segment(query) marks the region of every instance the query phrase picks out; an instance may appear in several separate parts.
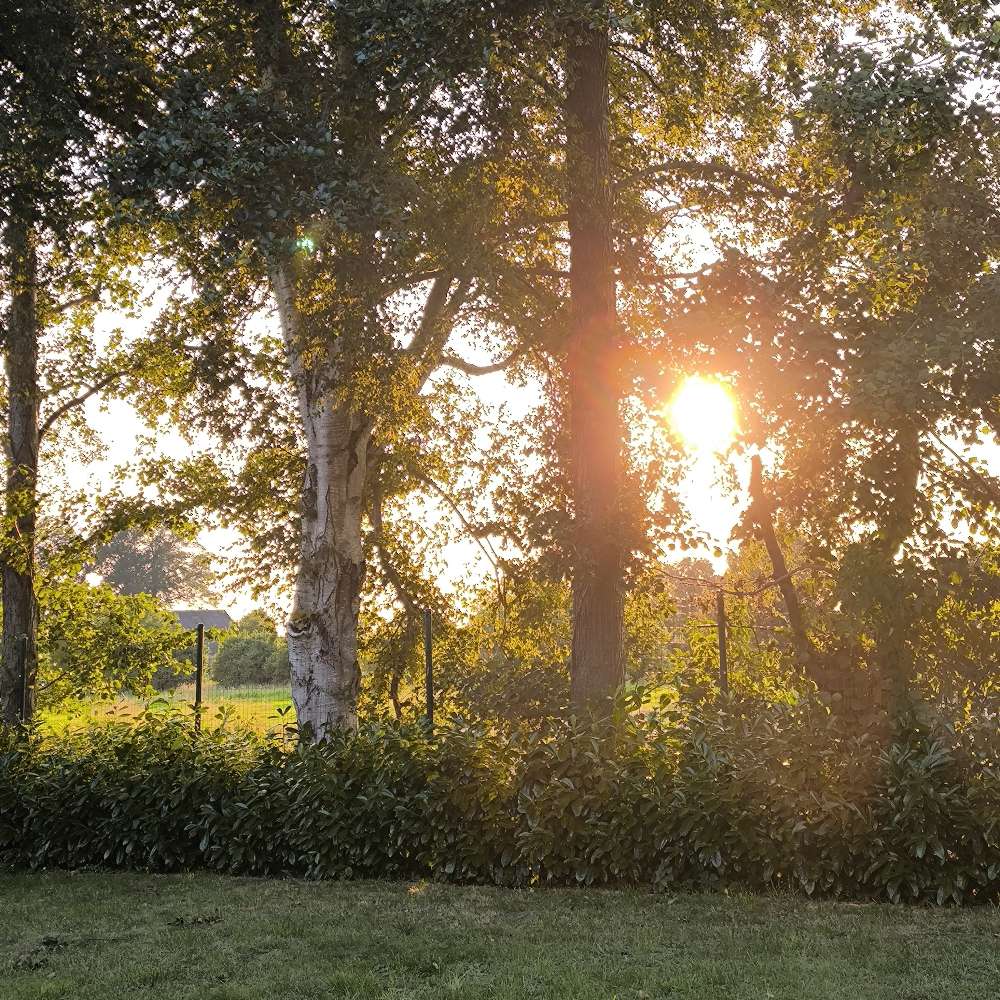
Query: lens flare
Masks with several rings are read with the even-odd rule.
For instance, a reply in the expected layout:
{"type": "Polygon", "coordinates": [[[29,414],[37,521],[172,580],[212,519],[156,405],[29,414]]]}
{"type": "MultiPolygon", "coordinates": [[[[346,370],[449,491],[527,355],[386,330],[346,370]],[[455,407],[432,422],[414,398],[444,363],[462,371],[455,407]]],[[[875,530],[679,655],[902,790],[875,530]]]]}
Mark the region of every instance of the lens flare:
{"type": "Polygon", "coordinates": [[[702,454],[724,452],[732,442],[738,430],[736,403],[731,392],[723,383],[701,376],[688,376],[673,396],[668,408],[669,421],[673,430],[682,440],[689,451],[702,454]]]}

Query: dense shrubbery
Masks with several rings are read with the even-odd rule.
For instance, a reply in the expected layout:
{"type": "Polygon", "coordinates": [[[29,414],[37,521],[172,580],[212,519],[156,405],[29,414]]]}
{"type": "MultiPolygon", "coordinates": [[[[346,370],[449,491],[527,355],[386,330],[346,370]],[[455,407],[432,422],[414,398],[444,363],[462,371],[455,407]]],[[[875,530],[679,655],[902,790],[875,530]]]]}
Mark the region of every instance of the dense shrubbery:
{"type": "Polygon", "coordinates": [[[244,685],[287,685],[289,681],[289,665],[287,647],[283,641],[267,635],[251,635],[232,636],[222,644],[212,668],[212,675],[219,684],[226,687],[236,687],[244,685]]]}
{"type": "Polygon", "coordinates": [[[909,901],[976,902],[1000,897],[1000,741],[995,720],[956,731],[940,723],[912,724],[894,740],[845,734],[819,706],[743,711],[733,708],[677,718],[627,719],[612,734],[561,723],[518,742],[455,726],[440,729],[431,740],[420,728],[369,728],[322,746],[285,750],[245,734],[208,733],[196,738],[186,721],[171,718],[86,731],[54,746],[35,738],[7,739],[0,756],[0,861],[14,865],[131,867],[167,871],[198,867],[249,874],[327,877],[425,877],[506,884],[642,883],[656,885],[783,887],[810,894],[909,901]]]}

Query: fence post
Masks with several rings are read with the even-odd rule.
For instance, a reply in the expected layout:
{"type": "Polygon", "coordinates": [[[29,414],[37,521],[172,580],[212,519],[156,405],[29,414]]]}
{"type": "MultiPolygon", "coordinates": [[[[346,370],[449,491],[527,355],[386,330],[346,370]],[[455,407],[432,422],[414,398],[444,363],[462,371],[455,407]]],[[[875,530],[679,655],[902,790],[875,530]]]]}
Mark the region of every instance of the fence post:
{"type": "Polygon", "coordinates": [[[433,727],[434,719],[434,697],[433,674],[432,643],[432,624],[431,613],[429,609],[423,609],[423,631],[424,647],[426,714],[429,727],[433,727]]]}
{"type": "Polygon", "coordinates": [[[28,634],[21,634],[17,639],[19,666],[19,684],[17,710],[20,724],[25,725],[29,720],[29,712],[30,690],[28,672],[28,660],[29,638],[28,634]]]}
{"type": "Polygon", "coordinates": [[[201,718],[204,660],[204,648],[205,628],[204,624],[197,624],[196,629],[196,655],[195,662],[196,666],[195,683],[195,717],[194,724],[196,733],[201,731],[201,718]]]}
{"type": "Polygon", "coordinates": [[[716,595],[716,604],[717,626],[719,658],[719,681],[720,689],[723,694],[728,694],[729,688],[727,653],[727,624],[724,593],[720,588],[716,595]]]}

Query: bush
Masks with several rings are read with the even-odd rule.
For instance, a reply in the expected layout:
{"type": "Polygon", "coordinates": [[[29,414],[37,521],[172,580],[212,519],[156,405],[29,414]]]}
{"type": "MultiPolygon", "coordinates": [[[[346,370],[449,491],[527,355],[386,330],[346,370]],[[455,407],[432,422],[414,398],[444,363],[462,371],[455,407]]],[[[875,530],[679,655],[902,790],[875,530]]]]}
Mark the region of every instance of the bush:
{"type": "Polygon", "coordinates": [[[265,633],[244,635],[239,634],[225,640],[222,644],[212,668],[212,676],[221,686],[232,687],[244,685],[283,685],[289,683],[289,665],[287,647],[283,640],[265,633]]]}
{"type": "Polygon", "coordinates": [[[152,676],[150,683],[153,689],[158,692],[170,691],[193,680],[195,671],[195,656],[193,647],[188,647],[175,653],[172,662],[159,667],[152,676]]]}
{"type": "Polygon", "coordinates": [[[756,709],[731,705],[681,717],[628,718],[612,732],[559,722],[529,737],[505,739],[454,723],[429,735],[419,727],[366,727],[322,745],[283,750],[275,743],[240,733],[212,732],[195,735],[187,719],[171,716],[86,730],[55,745],[31,737],[0,736],[0,751],[0,863],[38,867],[98,866],[169,871],[203,868],[254,876],[425,878],[505,884],[616,884],[773,889],[844,898],[967,903],[1000,900],[1000,739],[994,719],[957,731],[939,722],[914,722],[894,736],[849,735],[819,705],[756,709]]]}

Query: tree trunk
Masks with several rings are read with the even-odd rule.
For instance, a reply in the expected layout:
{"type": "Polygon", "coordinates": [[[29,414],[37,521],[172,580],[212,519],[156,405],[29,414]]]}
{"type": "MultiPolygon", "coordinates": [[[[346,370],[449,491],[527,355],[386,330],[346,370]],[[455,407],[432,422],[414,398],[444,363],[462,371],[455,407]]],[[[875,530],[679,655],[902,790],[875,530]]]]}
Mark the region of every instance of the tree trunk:
{"type": "Polygon", "coordinates": [[[790,573],[774,527],[772,505],[764,490],[761,460],[759,454],[751,457],[751,472],[749,490],[751,503],[747,515],[765,546],[772,568],[772,575],[782,596],[795,646],[801,665],[808,676],[813,676],[813,663],[815,651],[807,631],[797,591],[790,573]]]}
{"type": "Polygon", "coordinates": [[[5,350],[8,402],[6,437],[7,478],[5,486],[5,517],[2,568],[2,663],[0,667],[0,723],[14,724],[20,715],[21,677],[24,635],[27,639],[25,673],[28,690],[26,701],[30,715],[37,662],[37,633],[38,615],[34,584],[35,543],[39,441],[39,421],[37,277],[37,255],[30,226],[17,216],[8,224],[6,236],[11,302],[8,317],[5,350]]]}
{"type": "Polygon", "coordinates": [[[626,551],[622,504],[624,430],[620,410],[621,386],[613,244],[610,163],[608,70],[609,45],[607,25],[581,22],[567,47],[567,96],[565,105],[570,250],[571,324],[568,347],[569,458],[574,508],[573,632],[571,666],[571,698],[575,709],[588,712],[599,711],[622,683],[624,675],[623,616],[626,551]]]}
{"type": "Polygon", "coordinates": [[[360,678],[357,643],[357,628],[365,566],[362,525],[369,448],[373,423],[370,418],[337,398],[333,366],[313,359],[307,368],[302,357],[321,353],[305,350],[291,283],[283,267],[272,268],[272,284],[282,325],[290,367],[298,389],[300,410],[307,451],[307,466],[302,496],[300,556],[292,609],[287,624],[292,691],[298,723],[307,739],[323,740],[337,730],[357,727],[357,700],[360,678]]]}
{"type": "Polygon", "coordinates": [[[317,739],[323,739],[336,729],[355,728],[360,673],[357,646],[357,627],[365,565],[362,531],[363,487],[371,423],[348,408],[320,398],[304,417],[308,447],[308,464],[303,492],[300,560],[293,607],[287,626],[293,698],[299,724],[317,739]]]}

